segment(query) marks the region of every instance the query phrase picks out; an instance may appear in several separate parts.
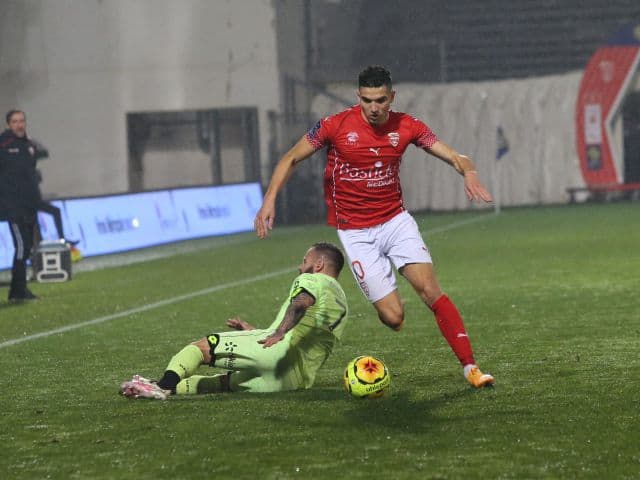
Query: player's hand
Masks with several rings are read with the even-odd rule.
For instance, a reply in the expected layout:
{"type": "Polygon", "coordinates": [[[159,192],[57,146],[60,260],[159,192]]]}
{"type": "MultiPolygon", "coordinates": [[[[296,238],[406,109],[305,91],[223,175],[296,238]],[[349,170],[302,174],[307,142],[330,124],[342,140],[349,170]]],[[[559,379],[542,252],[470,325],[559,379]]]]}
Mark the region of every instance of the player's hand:
{"type": "Polygon", "coordinates": [[[464,176],[464,188],[467,198],[471,201],[483,201],[488,203],[492,202],[492,196],[480,181],[478,177],[478,173],[475,171],[467,171],[464,176]]]}
{"type": "Polygon", "coordinates": [[[255,327],[247,322],[239,318],[235,317],[231,318],[226,321],[227,326],[236,330],[251,330],[255,329],[255,327]]]}
{"type": "Polygon", "coordinates": [[[261,340],[258,341],[258,343],[262,344],[264,349],[272,346],[279,342],[283,339],[285,335],[276,331],[265,338],[261,340]]]}
{"type": "Polygon", "coordinates": [[[265,201],[260,209],[256,215],[254,222],[254,228],[258,237],[262,239],[266,238],[270,230],[272,230],[275,217],[275,204],[272,202],[267,202],[265,201]]]}

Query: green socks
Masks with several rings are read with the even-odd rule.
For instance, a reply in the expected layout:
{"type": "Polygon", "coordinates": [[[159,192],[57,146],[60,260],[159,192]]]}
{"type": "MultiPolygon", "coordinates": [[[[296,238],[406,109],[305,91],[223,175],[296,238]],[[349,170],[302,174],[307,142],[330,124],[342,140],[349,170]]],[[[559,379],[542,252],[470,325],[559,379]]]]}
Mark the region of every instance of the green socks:
{"type": "Polygon", "coordinates": [[[189,377],[196,371],[203,361],[204,357],[200,349],[194,345],[187,345],[170,360],[162,379],[157,383],[161,388],[175,392],[178,382],[186,377],[189,377]]]}
{"type": "Polygon", "coordinates": [[[227,377],[227,374],[218,374],[211,376],[193,375],[180,381],[176,387],[176,394],[180,395],[201,394],[222,393],[223,389],[221,385],[221,377],[227,377]]]}

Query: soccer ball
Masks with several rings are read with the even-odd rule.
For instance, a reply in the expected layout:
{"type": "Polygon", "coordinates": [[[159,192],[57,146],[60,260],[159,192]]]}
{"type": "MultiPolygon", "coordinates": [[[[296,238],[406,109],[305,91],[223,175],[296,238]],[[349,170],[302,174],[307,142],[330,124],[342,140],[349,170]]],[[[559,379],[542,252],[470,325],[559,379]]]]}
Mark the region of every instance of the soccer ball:
{"type": "Polygon", "coordinates": [[[349,362],[344,373],[343,380],[346,391],[355,397],[362,398],[377,398],[383,396],[388,389],[390,384],[390,376],[386,366],[382,361],[371,356],[360,356],[349,362]]]}

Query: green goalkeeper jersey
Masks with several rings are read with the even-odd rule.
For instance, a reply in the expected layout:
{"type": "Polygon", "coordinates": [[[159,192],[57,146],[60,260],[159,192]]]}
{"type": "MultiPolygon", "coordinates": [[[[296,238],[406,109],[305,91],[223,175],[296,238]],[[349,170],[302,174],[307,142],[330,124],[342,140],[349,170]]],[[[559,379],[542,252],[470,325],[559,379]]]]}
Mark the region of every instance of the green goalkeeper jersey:
{"type": "Polygon", "coordinates": [[[340,339],[345,326],[348,313],[348,308],[345,293],[336,279],[322,273],[303,273],[296,278],[291,287],[288,298],[283,303],[276,318],[269,328],[274,330],[279,326],[292,299],[303,290],[315,298],[315,304],[309,308],[299,322],[287,335],[289,339],[290,351],[288,359],[297,363],[298,370],[302,377],[304,386],[308,388],[312,385],[317,371],[332,351],[336,342],[340,339]]]}

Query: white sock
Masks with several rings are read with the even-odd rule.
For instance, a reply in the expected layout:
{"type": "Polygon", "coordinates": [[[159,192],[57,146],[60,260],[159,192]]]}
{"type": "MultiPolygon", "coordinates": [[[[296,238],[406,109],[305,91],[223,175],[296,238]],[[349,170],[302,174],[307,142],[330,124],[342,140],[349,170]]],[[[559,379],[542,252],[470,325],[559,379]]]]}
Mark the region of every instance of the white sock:
{"type": "Polygon", "coordinates": [[[466,377],[471,369],[477,367],[477,365],[475,364],[468,364],[464,366],[464,373],[465,377],[466,377]]]}

